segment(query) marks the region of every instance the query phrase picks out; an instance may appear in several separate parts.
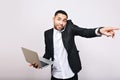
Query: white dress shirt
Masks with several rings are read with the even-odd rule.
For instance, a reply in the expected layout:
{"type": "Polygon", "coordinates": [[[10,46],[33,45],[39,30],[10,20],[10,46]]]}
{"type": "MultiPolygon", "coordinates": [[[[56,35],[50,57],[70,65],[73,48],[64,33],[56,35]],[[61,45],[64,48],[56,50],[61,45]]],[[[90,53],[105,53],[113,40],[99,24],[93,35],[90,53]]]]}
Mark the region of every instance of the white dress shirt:
{"type": "Polygon", "coordinates": [[[52,69],[52,73],[53,77],[57,78],[64,79],[70,78],[74,76],[74,74],[71,69],[68,62],[68,55],[66,50],[63,44],[62,37],[62,33],[59,31],[55,29],[54,30],[53,38],[54,42],[53,40],[54,44],[54,63],[52,67],[53,71],[52,69]]]}

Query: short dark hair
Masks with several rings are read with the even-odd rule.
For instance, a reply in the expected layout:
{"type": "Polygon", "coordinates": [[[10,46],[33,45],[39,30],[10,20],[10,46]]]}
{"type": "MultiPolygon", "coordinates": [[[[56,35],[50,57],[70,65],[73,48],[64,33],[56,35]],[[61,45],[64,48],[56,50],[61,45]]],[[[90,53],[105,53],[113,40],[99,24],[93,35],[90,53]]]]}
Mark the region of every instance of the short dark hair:
{"type": "Polygon", "coordinates": [[[65,11],[61,10],[57,10],[59,11],[56,11],[54,16],[55,16],[60,13],[66,15],[68,19],[68,15],[65,11]]]}

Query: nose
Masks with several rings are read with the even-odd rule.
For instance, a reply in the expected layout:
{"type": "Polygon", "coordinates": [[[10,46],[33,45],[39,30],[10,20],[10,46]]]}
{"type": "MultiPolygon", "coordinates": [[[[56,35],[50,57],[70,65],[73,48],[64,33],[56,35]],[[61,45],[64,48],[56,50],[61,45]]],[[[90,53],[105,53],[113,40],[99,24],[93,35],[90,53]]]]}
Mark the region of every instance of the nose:
{"type": "Polygon", "coordinates": [[[60,21],[60,25],[63,25],[63,21],[60,21]]]}

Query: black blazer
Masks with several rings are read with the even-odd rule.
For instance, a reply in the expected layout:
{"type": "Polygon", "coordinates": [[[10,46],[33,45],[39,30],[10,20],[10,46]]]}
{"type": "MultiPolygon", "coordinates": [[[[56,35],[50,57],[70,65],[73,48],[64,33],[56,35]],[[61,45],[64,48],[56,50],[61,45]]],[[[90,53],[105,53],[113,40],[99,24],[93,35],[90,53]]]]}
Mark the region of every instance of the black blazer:
{"type": "MultiPolygon", "coordinates": [[[[71,70],[75,73],[77,73],[81,70],[82,66],[81,68],[81,63],[80,58],[78,52],[79,54],[79,52],[76,47],[74,39],[74,37],[78,35],[84,37],[89,38],[98,36],[95,34],[95,32],[96,28],[92,29],[81,28],[73,24],[71,20],[68,20],[64,31],[62,32],[62,36],[63,44],[68,54],[68,60],[71,70]]],[[[44,35],[45,39],[45,53],[43,57],[48,59],[52,58],[50,59],[54,60],[54,54],[53,39],[53,29],[54,28],[50,29],[46,31],[45,31],[44,35]]]]}

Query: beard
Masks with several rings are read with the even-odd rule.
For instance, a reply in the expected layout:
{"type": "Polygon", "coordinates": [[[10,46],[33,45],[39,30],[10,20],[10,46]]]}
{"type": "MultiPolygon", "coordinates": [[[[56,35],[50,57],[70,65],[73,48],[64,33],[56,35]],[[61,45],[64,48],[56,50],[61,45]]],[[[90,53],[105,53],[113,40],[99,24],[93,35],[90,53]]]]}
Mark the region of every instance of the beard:
{"type": "Polygon", "coordinates": [[[65,26],[58,24],[59,25],[54,25],[54,28],[57,30],[62,31],[65,27],[65,26]]]}
{"type": "Polygon", "coordinates": [[[55,29],[61,32],[63,32],[65,29],[65,25],[64,27],[58,28],[59,27],[54,27],[55,29]]]}

